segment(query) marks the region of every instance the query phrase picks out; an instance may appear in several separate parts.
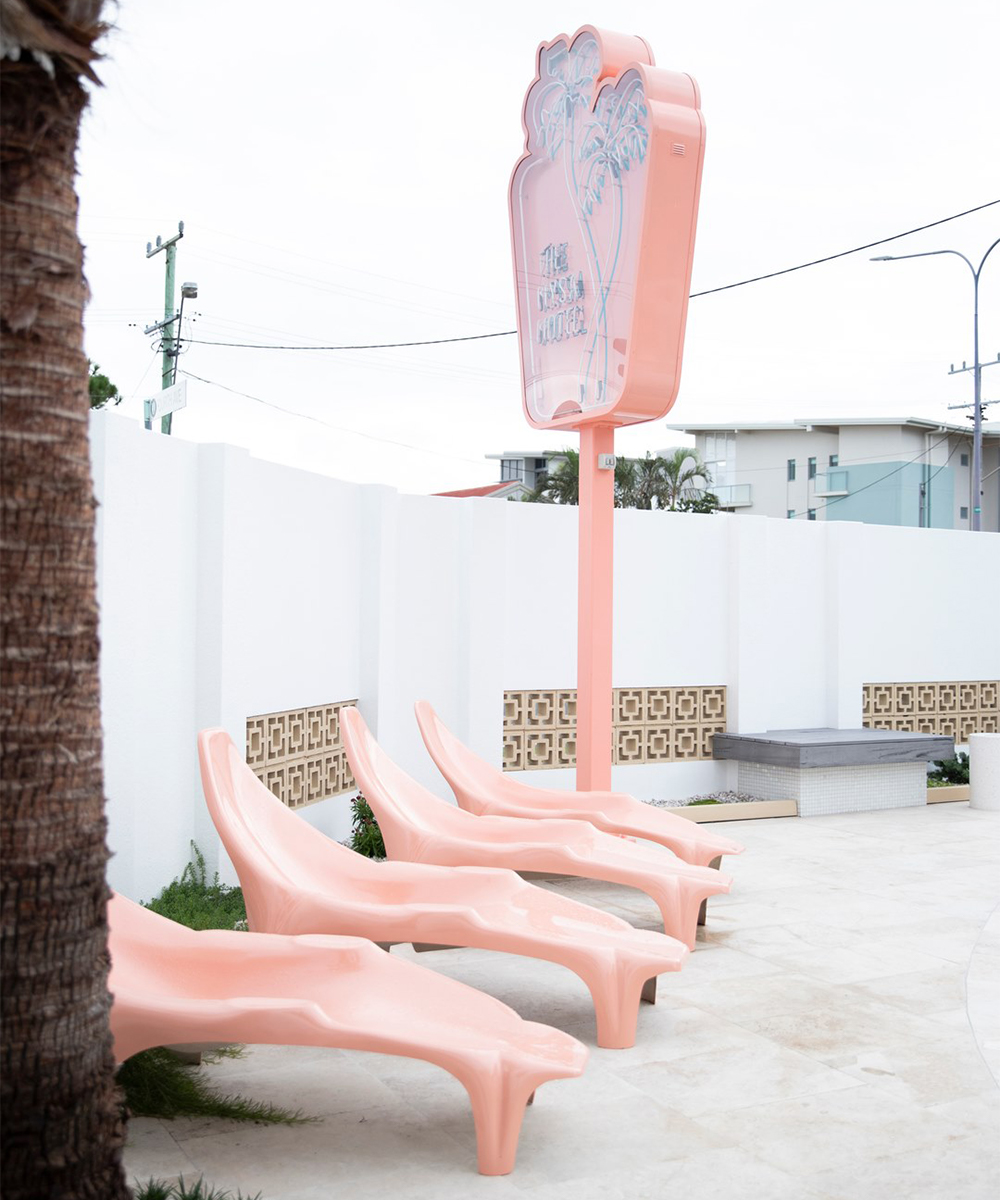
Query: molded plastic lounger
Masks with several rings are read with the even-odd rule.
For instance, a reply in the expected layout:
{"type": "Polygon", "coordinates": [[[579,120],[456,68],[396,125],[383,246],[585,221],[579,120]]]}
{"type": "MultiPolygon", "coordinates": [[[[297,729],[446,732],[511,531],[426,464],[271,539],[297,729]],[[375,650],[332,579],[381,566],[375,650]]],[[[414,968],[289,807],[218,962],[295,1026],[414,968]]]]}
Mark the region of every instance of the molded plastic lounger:
{"type": "Polygon", "coordinates": [[[730,879],[716,871],[683,863],[660,847],[639,845],[601,832],[585,821],[472,815],[436,797],[395,765],[375,742],[356,708],[341,709],[340,721],[346,752],[358,784],[377,818],[389,857],[445,865],[505,866],[519,870],[580,876],[628,885],[646,892],[659,906],[665,932],[694,949],[700,905],[706,897],[730,891],[730,879]]]}
{"type": "Polygon", "coordinates": [[[669,811],[647,805],[626,794],[609,792],[578,792],[535,788],[509,777],[482,760],[460,742],[441,721],[428,701],[418,701],[415,706],[416,717],[427,749],[452,790],[462,810],[478,815],[557,818],[585,820],[606,833],[637,837],[663,845],[684,861],[699,866],[715,866],[723,854],[740,854],[745,847],[729,838],[701,829],[698,825],[669,811]]]}
{"type": "Polygon", "coordinates": [[[367,937],[380,942],[398,941],[479,947],[543,959],[564,965],[583,978],[594,1000],[599,1046],[622,1049],[634,1045],[640,995],[654,999],[656,974],[679,969],[688,955],[687,947],[661,934],[637,930],[621,919],[522,881],[513,871],[470,867],[444,867],[401,862],[376,863],[334,842],[285,806],[254,776],[224,729],[202,731],[199,752],[204,792],[215,826],[236,868],[243,890],[251,929],[274,934],[333,933],[367,937]]]}
{"type": "Polygon", "coordinates": [[[119,895],[109,905],[112,1007],[110,1019],[118,1062],[145,1048],[164,1044],[211,1041],[325,1046],[373,1051],[421,1059],[443,1067],[462,1083],[470,1097],[476,1129],[479,1171],[492,1176],[512,1171],[525,1106],[542,1082],[581,1075],[588,1050],[571,1036],[546,1026],[524,1020],[506,1005],[467,986],[386,954],[364,939],[322,936],[289,937],[228,931],[194,931],[154,914],[119,895]]]}

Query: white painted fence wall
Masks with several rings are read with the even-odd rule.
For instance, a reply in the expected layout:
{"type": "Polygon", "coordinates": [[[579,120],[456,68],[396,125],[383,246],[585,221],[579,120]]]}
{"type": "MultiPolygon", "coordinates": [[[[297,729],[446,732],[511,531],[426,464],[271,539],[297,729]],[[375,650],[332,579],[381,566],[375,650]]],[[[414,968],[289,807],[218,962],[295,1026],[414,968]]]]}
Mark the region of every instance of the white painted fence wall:
{"type": "MultiPolygon", "coordinates": [[[[231,880],[201,797],[195,741],[198,729],[220,724],[243,746],[246,716],[355,698],[383,745],[413,776],[448,795],[421,743],[412,712],[414,699],[429,698],[456,732],[482,756],[500,763],[503,689],[575,687],[576,590],[576,509],[398,494],[389,488],[353,485],[251,458],[245,450],[157,436],[112,412],[92,416],[93,469],[97,496],[105,758],[112,887],[145,899],[184,868],[192,838],[231,880]]],[[[615,686],[630,687],[726,684],[730,730],[861,724],[862,684],[873,681],[986,679],[1000,675],[1000,638],[987,616],[1000,584],[1000,536],[821,522],[625,511],[616,514],[615,686]]],[[[614,786],[641,796],[677,796],[736,783],[733,764],[708,762],[615,767],[614,786]]],[[[339,839],[350,828],[347,796],[303,809],[304,817],[339,839]]],[[[572,771],[543,771],[532,776],[542,786],[569,786],[572,771]]]]}

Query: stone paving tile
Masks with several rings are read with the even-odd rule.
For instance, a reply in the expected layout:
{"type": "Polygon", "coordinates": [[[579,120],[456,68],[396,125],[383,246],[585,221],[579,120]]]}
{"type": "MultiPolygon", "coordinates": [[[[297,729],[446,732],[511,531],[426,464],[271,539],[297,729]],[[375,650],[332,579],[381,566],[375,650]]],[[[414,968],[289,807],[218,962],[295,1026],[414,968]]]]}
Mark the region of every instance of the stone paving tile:
{"type": "MultiPolygon", "coordinates": [[[[961,965],[942,963],[925,970],[877,975],[864,980],[853,981],[852,991],[859,995],[885,1002],[924,1017],[965,1009],[965,973],[961,965]]],[[[884,961],[888,961],[894,948],[886,947],[884,961]]]]}
{"type": "Polygon", "coordinates": [[[806,1056],[776,1045],[764,1037],[750,1042],[713,1049],[687,1057],[647,1063],[619,1072],[624,1079],[653,1098],[669,1098],[670,1106],[691,1117],[752,1107],[772,1101],[842,1090],[859,1086],[857,1081],[806,1056]],[[750,1089],[746,1084],[751,1078],[754,1084],[750,1089]]]}
{"type": "MultiPolygon", "coordinates": [[[[649,1169],[638,1163],[626,1174],[625,1200],[662,1200],[666,1197],[677,1197],[686,1200],[835,1200],[831,1196],[802,1180],[767,1163],[740,1146],[692,1154],[681,1162],[667,1164],[666,1169],[649,1169]]],[[[600,1193],[595,1190],[588,1194],[600,1200],[600,1193]]]]}
{"type": "Polygon", "coordinates": [[[838,1071],[883,1090],[897,1098],[921,1105],[946,1102],[980,1094],[991,1086],[993,1079],[988,1067],[966,1034],[946,1036],[932,1042],[906,1042],[853,1055],[834,1056],[827,1061],[838,1071]]]}
{"type": "Polygon", "coordinates": [[[869,1160],[862,1164],[843,1165],[806,1176],[805,1185],[820,1190],[834,1200],[884,1200],[900,1196],[908,1200],[947,1200],[952,1197],[968,1200],[995,1200],[1000,1169],[1000,1142],[994,1139],[965,1139],[953,1144],[935,1144],[931,1149],[884,1156],[869,1160]]]}
{"type": "Polygon", "coordinates": [[[889,1097],[884,1090],[870,1085],[700,1116],[694,1120],[713,1133],[724,1134],[745,1149],[791,1175],[813,1177],[817,1172],[839,1169],[847,1159],[862,1173],[869,1163],[889,1154],[925,1154],[930,1144],[947,1145],[968,1135],[958,1122],[935,1117],[916,1103],[889,1097]]]}
{"type": "Polygon", "coordinates": [[[164,1122],[151,1118],[131,1118],[128,1128],[128,1151],[126,1155],[126,1167],[130,1182],[137,1177],[143,1182],[151,1177],[174,1179],[181,1175],[191,1176],[195,1171],[194,1164],[175,1139],[172,1127],[176,1122],[164,1122]]]}
{"type": "MultiPolygon", "coordinates": [[[[341,1194],[359,1200],[535,1197],[539,1200],[851,1200],[984,1200],[995,1181],[1000,1096],[988,1064],[1000,1074],[1000,917],[990,915],[997,901],[1000,818],[957,804],[882,813],[746,822],[718,828],[748,845],[746,855],[725,861],[734,891],[709,902],[709,920],[683,973],[661,977],[657,1004],[641,1006],[637,1046],[620,1052],[595,1048],[592,1002],[580,979],[564,968],[530,959],[465,949],[420,955],[400,945],[392,953],[488,991],[530,1018],[563,1027],[593,1048],[584,1077],[545,1085],[525,1117],[516,1169],[504,1180],[476,1175],[474,1130],[465,1089],[438,1067],[390,1056],[297,1047],[263,1047],[203,1069],[217,1087],[315,1113],[322,1121],[303,1127],[242,1126],[219,1121],[132,1121],[124,1160],[129,1178],[193,1178],[270,1200],[319,1200],[341,1194]]],[[[637,926],[658,927],[656,905],[636,890],[581,879],[544,885],[615,912],[637,926]]]]}

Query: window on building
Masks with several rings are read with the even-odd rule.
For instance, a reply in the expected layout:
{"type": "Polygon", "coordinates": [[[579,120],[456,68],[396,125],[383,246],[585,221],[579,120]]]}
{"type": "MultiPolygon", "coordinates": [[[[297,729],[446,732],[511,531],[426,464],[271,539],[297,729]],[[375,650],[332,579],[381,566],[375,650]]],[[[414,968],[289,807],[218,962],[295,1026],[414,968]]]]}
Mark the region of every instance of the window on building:
{"type": "Polygon", "coordinates": [[[501,481],[512,481],[517,480],[523,482],[524,474],[523,460],[519,459],[501,459],[501,481]]]}
{"type": "Polygon", "coordinates": [[[817,457],[808,457],[808,479],[813,480],[816,478],[817,468],[817,457]]]}
{"type": "Polygon", "coordinates": [[[966,453],[962,453],[960,456],[960,465],[966,468],[969,464],[969,455],[966,453]]]}
{"type": "Polygon", "coordinates": [[[704,461],[711,475],[714,484],[723,487],[735,484],[735,433],[711,433],[706,435],[704,446],[704,461]]]}
{"type": "Polygon", "coordinates": [[[788,509],[787,512],[787,519],[794,519],[796,514],[794,509],[788,509]]]}
{"type": "Polygon", "coordinates": [[[960,520],[968,520],[969,511],[967,506],[960,506],[960,520]]]}
{"type": "Polygon", "coordinates": [[[787,480],[790,482],[795,481],[796,477],[796,459],[789,459],[787,462],[787,480]]]}
{"type": "Polygon", "coordinates": [[[829,457],[829,466],[832,468],[839,466],[839,454],[831,454],[829,457]]]}
{"type": "Polygon", "coordinates": [[[807,519],[811,521],[816,521],[816,509],[809,508],[807,514],[807,519]]]}

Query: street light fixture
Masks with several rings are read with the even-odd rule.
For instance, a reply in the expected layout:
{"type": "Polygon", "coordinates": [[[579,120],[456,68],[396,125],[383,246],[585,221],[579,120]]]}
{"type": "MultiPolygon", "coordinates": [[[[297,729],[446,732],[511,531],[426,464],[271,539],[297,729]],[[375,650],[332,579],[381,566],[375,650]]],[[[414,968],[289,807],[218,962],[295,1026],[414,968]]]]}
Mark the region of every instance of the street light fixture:
{"type": "MultiPolygon", "coordinates": [[[[982,366],[979,355],[979,281],[983,265],[992,251],[1000,242],[999,237],[987,250],[980,261],[978,268],[961,252],[951,249],[897,256],[888,255],[873,257],[871,261],[882,262],[949,254],[959,257],[966,263],[973,275],[974,291],[974,320],[973,324],[974,360],[972,369],[974,374],[974,407],[972,505],[972,531],[981,531],[982,452],[981,379],[982,366]]],[[[952,368],[951,373],[960,373],[952,368]]],[[[962,371],[968,369],[963,365],[962,371]]]]}

